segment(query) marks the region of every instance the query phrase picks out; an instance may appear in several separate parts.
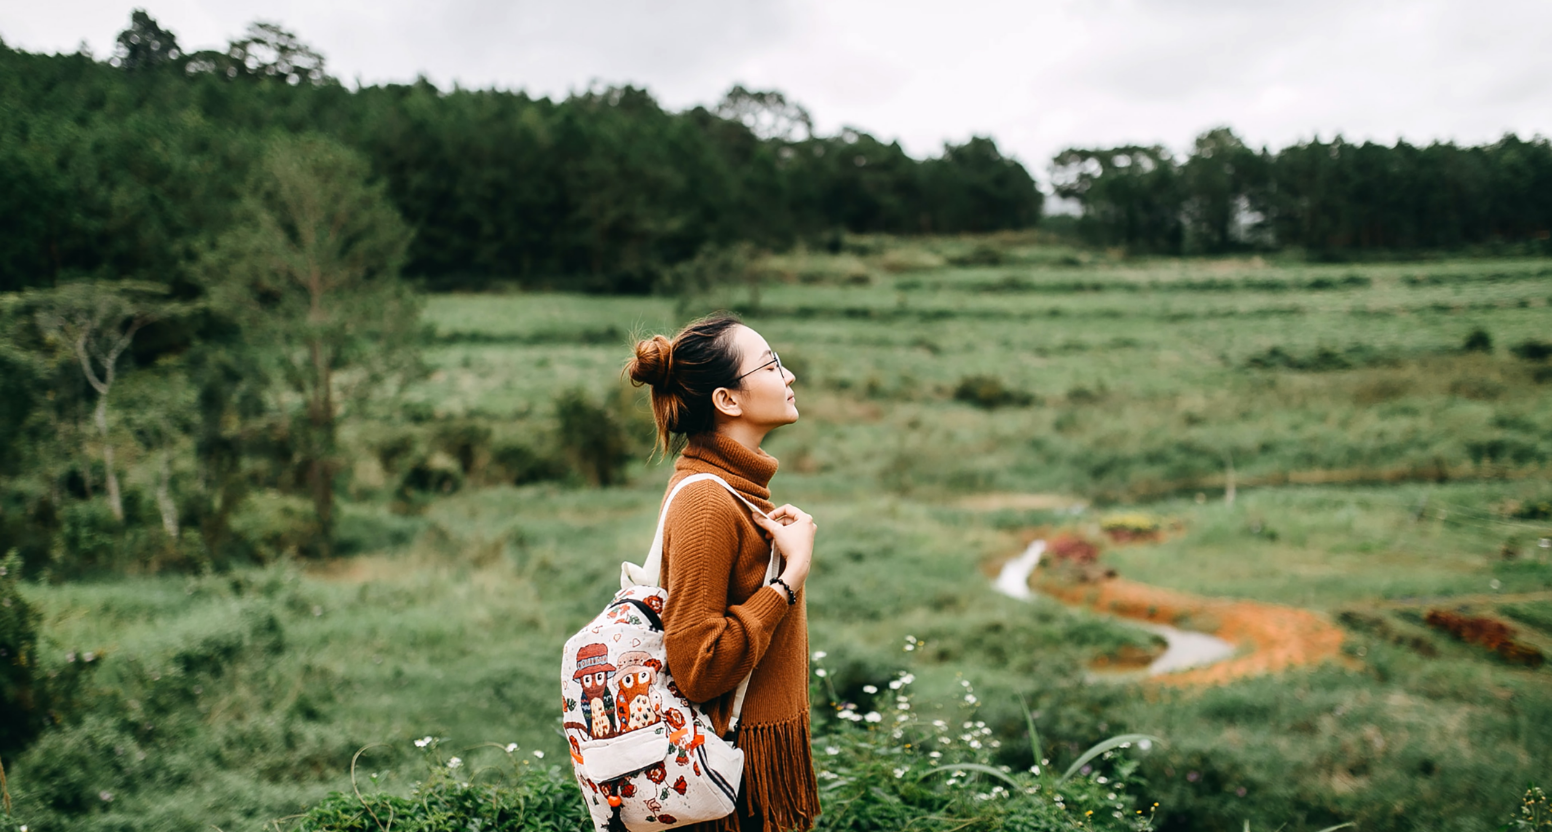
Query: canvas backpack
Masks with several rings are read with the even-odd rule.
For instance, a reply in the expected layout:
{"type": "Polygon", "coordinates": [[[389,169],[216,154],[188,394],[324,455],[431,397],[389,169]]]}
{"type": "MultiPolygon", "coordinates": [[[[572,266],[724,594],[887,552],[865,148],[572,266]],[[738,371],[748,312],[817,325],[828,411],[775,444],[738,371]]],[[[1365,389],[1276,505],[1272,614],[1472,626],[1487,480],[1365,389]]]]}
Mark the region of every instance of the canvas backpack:
{"type": "MultiPolygon", "coordinates": [[[[664,501],[651,550],[644,564],[622,563],[620,590],[602,612],[566,642],[562,662],[563,723],[577,780],[596,827],[602,832],[648,832],[725,817],[733,811],[743,774],[744,752],[716,734],[709,716],[681,693],[667,666],[662,615],[668,597],[660,579],[664,527],[669,506],[680,490],[695,482],[714,480],[755,511],[761,511],[715,474],[694,474],[680,481],[664,501]]],[[[728,737],[734,735],[749,683],[747,676],[736,689],[728,737]]],[[[779,557],[773,548],[765,582],[779,574],[779,557]]]]}

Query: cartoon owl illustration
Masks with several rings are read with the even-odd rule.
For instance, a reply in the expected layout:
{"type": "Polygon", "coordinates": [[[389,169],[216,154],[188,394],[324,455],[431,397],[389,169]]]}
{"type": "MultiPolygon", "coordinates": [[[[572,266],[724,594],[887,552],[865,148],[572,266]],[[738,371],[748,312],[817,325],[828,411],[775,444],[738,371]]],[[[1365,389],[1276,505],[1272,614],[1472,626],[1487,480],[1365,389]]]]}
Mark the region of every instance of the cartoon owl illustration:
{"type": "Polygon", "coordinates": [[[592,738],[606,738],[614,735],[619,730],[615,720],[615,703],[609,683],[616,673],[616,669],[609,661],[607,645],[599,643],[582,646],[578,651],[573,679],[581,684],[583,692],[581,703],[585,723],[592,738]]]}
{"type": "Polygon", "coordinates": [[[660,719],[660,694],[652,688],[661,663],[643,651],[630,651],[621,654],[619,659],[621,663],[617,681],[618,692],[615,702],[618,729],[622,732],[637,730],[658,723],[660,719]]]}

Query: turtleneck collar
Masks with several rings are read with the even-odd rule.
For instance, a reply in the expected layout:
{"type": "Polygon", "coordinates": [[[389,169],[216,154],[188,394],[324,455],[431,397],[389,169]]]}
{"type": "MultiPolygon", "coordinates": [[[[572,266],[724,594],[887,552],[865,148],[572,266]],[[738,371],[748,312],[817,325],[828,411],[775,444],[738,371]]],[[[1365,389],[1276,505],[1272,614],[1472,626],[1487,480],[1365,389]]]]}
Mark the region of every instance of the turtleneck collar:
{"type": "Polygon", "coordinates": [[[713,431],[692,437],[676,464],[676,469],[684,469],[688,460],[695,460],[726,473],[730,485],[752,497],[768,501],[770,497],[768,485],[778,468],[778,459],[758,449],[752,451],[736,441],[713,431]]]}

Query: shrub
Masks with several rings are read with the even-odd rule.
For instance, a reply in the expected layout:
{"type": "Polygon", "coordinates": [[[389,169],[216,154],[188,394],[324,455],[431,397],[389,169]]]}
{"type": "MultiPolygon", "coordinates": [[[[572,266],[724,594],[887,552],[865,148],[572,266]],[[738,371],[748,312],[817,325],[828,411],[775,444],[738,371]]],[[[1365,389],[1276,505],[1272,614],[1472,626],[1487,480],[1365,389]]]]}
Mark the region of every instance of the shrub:
{"type": "Polygon", "coordinates": [[[1463,352],[1477,352],[1490,353],[1494,350],[1491,335],[1484,329],[1479,327],[1472,330],[1465,339],[1462,346],[1463,352]]]}
{"type": "Polygon", "coordinates": [[[1511,348],[1511,352],[1518,357],[1527,361],[1542,362],[1552,357],[1552,343],[1533,339],[1529,339],[1511,348]]]}
{"type": "Polygon", "coordinates": [[[529,445],[519,442],[502,442],[493,447],[488,475],[492,479],[516,485],[563,479],[567,472],[563,461],[552,456],[543,454],[529,445]]]}
{"type": "Polygon", "coordinates": [[[1140,540],[1157,540],[1162,532],[1162,523],[1151,515],[1139,512],[1107,515],[1101,519],[1101,529],[1116,542],[1124,542],[1140,540]]]}
{"type": "Polygon", "coordinates": [[[580,475],[592,485],[605,487],[623,482],[625,467],[631,456],[631,442],[620,418],[610,408],[598,404],[582,390],[574,388],[561,392],[554,400],[558,446],[580,475]]]}
{"type": "Polygon", "coordinates": [[[42,713],[34,685],[37,662],[37,645],[40,614],[20,593],[21,559],[13,549],[0,562],[0,708],[7,716],[0,724],[0,755],[9,755],[31,739],[42,726],[42,713]]]}
{"type": "Polygon", "coordinates": [[[1043,752],[1033,717],[1024,711],[1032,767],[1018,772],[997,762],[1003,755],[996,730],[977,717],[981,705],[969,681],[961,681],[964,697],[952,717],[932,719],[910,699],[914,675],[907,671],[860,689],[866,698],[863,702],[840,701],[826,683],[826,670],[816,658],[814,672],[820,684],[819,699],[828,691],[828,717],[815,727],[814,762],[824,809],[817,830],[967,829],[1039,831],[1084,828],[1108,830],[1152,830],[1153,806],[1142,810],[1130,790],[1138,763],[1122,752],[1135,746],[1145,751],[1158,739],[1137,734],[1114,737],[1087,750],[1059,775],[1043,752]]]}
{"type": "Polygon", "coordinates": [[[1508,662],[1539,668],[1545,661],[1544,656],[1536,647],[1514,640],[1514,630],[1506,624],[1493,618],[1468,616],[1448,610],[1431,610],[1424,619],[1428,625],[1445,631],[1463,641],[1480,645],[1496,653],[1508,662]]]}
{"type": "Polygon", "coordinates": [[[986,409],[993,409],[1006,406],[1026,406],[1034,403],[1034,397],[1028,393],[1007,387],[1001,380],[994,376],[986,375],[964,376],[955,388],[953,394],[953,399],[986,409]]]}
{"type": "Polygon", "coordinates": [[[413,788],[407,798],[383,792],[344,793],[334,792],[304,813],[290,829],[294,832],[381,832],[391,820],[391,828],[409,832],[429,832],[454,829],[487,832],[573,832],[591,827],[591,821],[571,773],[556,765],[539,765],[512,745],[505,746],[506,764],[475,769],[459,757],[444,757],[438,749],[439,740],[429,737],[415,742],[425,754],[430,776],[413,788]]]}

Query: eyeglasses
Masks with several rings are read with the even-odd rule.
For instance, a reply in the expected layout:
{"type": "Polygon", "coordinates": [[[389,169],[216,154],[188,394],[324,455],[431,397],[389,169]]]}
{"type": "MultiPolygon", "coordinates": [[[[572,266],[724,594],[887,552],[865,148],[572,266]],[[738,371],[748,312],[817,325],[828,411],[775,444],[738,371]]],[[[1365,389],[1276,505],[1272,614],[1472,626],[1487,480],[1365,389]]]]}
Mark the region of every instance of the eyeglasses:
{"type": "Polygon", "coordinates": [[[735,378],[735,382],[740,381],[748,375],[765,368],[774,363],[779,373],[785,373],[778,354],[773,349],[771,352],[772,359],[735,378]]]}

